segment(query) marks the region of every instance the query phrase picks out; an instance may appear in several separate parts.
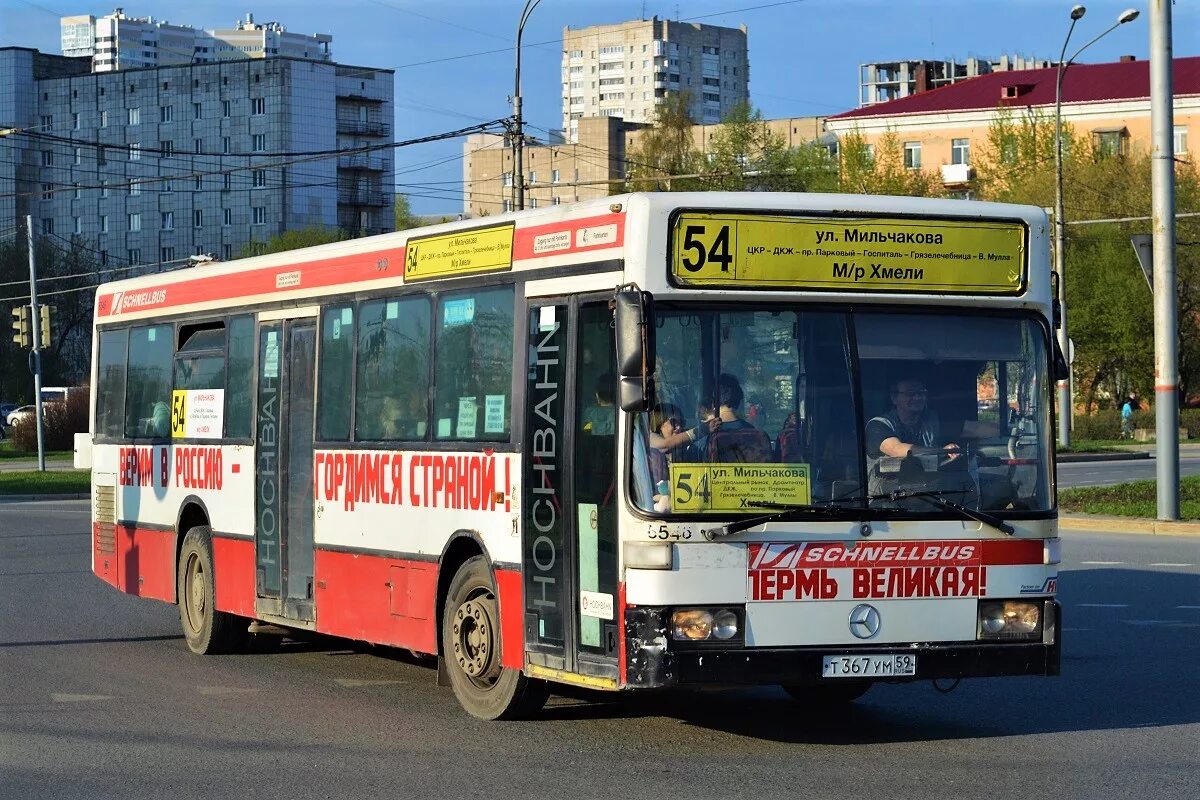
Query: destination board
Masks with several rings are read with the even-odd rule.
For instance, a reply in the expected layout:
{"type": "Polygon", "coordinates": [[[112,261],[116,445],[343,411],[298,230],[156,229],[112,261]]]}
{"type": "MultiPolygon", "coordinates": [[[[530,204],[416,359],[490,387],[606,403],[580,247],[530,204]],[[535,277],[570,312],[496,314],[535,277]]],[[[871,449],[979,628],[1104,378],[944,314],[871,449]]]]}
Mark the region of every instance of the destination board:
{"type": "Polygon", "coordinates": [[[861,217],[853,218],[811,218],[777,215],[687,212],[677,215],[671,237],[671,272],[677,283],[687,286],[718,288],[808,288],[846,291],[933,292],[976,294],[1015,294],[1023,288],[1026,254],[1024,226],[1018,222],[861,217]]]}
{"type": "Polygon", "coordinates": [[[809,464],[697,463],[672,463],[669,468],[671,509],[674,513],[685,512],[764,511],[757,503],[796,505],[807,505],[811,502],[810,469],[809,464]]]}
{"type": "Polygon", "coordinates": [[[405,282],[511,270],[512,256],[514,224],[505,225],[410,239],[406,244],[405,263],[405,282]]]}

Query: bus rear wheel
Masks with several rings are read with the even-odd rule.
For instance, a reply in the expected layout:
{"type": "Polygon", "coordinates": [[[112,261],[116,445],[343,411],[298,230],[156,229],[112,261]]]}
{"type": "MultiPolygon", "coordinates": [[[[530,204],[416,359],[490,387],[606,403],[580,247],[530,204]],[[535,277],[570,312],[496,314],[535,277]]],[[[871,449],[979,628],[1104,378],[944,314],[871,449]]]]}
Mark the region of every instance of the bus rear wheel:
{"type": "Polygon", "coordinates": [[[872,686],[872,681],[849,681],[845,683],[812,685],[782,685],[783,690],[795,700],[816,707],[835,707],[847,704],[861,698],[872,686]]]}
{"type": "Polygon", "coordinates": [[[177,594],[181,625],[187,645],[192,652],[200,655],[237,652],[244,648],[249,638],[247,619],[217,610],[215,606],[215,586],[210,527],[197,526],[190,529],[185,536],[181,548],[177,573],[177,594]]]}
{"type": "Polygon", "coordinates": [[[472,716],[487,720],[520,718],[535,714],[545,704],[549,689],[544,682],[528,678],[519,671],[501,665],[501,636],[499,608],[488,563],[483,556],[474,556],[462,565],[452,580],[447,593],[442,624],[443,657],[453,690],[460,703],[472,716]]]}

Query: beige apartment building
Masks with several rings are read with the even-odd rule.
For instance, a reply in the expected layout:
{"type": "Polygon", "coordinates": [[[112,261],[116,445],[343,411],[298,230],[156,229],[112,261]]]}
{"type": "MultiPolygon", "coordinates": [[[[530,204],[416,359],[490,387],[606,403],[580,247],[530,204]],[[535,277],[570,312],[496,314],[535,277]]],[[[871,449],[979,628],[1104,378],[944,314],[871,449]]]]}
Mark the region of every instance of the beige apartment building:
{"type": "MultiPolygon", "coordinates": [[[[639,139],[649,126],[625,121],[617,117],[593,117],[579,119],[578,142],[562,141],[525,146],[526,208],[571,203],[621,192],[629,166],[629,154],[636,151],[639,139]]],[[[474,134],[464,144],[464,215],[473,217],[502,213],[514,209],[513,154],[508,137],[491,134],[474,134]]],[[[790,147],[814,141],[822,135],[822,120],[818,116],[766,120],[767,127],[790,147]]],[[[692,132],[696,149],[703,154],[710,151],[720,124],[695,125],[692,132]]]]}
{"type": "Polygon", "coordinates": [[[562,64],[563,128],[569,141],[577,141],[581,119],[592,117],[618,117],[632,123],[652,123],[656,107],[672,92],[689,92],[691,99],[691,117],[701,123],[716,123],[738,103],[749,101],[749,64],[746,27],[729,28],[653,18],[564,30],[562,64]]]}
{"type": "MultiPolygon", "coordinates": [[[[872,145],[887,133],[895,133],[902,147],[905,167],[938,171],[945,189],[956,196],[971,197],[975,175],[974,164],[987,146],[989,130],[1001,108],[1010,110],[1015,119],[1030,113],[1050,122],[1054,120],[1057,68],[992,73],[911,96],[834,115],[825,120],[826,130],[838,138],[857,133],[872,145]]],[[[1149,150],[1151,137],[1149,63],[1127,57],[1112,63],[1072,65],[1065,73],[1062,91],[1062,119],[1077,135],[1088,136],[1100,150],[1120,154],[1138,149],[1149,150]]],[[[1200,130],[1200,56],[1174,60],[1174,145],[1176,157],[1191,160],[1200,130]]]]}

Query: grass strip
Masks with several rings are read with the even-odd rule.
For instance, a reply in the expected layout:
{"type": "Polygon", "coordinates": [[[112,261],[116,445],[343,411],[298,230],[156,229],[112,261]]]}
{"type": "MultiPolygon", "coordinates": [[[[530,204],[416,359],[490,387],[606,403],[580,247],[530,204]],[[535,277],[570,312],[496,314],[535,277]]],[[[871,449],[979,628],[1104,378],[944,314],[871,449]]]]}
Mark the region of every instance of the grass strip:
{"type": "Polygon", "coordinates": [[[0,472],[0,496],[9,495],[44,494],[70,494],[81,493],[86,494],[90,492],[90,470],[57,470],[42,472],[31,470],[29,471],[8,471],[0,472]]]}
{"type": "MultiPolygon", "coordinates": [[[[1060,490],[1059,495],[1060,509],[1064,511],[1126,517],[1155,518],[1157,514],[1157,481],[1146,480],[1101,487],[1084,487],[1060,490]]],[[[1180,515],[1182,519],[1200,519],[1200,476],[1190,476],[1181,478],[1180,491],[1180,515]]]]}

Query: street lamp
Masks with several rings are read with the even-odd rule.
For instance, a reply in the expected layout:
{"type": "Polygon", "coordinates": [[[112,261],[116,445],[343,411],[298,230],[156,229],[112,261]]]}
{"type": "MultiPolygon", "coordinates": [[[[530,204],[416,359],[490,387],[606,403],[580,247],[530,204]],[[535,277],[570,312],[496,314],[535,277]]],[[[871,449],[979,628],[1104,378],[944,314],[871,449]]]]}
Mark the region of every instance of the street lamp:
{"type": "Polygon", "coordinates": [[[1055,217],[1054,221],[1055,257],[1055,267],[1058,277],[1058,296],[1060,311],[1059,345],[1064,356],[1068,361],[1068,378],[1059,382],[1058,395],[1059,400],[1058,439],[1060,447],[1070,447],[1073,409],[1070,362],[1070,349],[1067,320],[1065,269],[1065,223],[1063,189],[1062,131],[1061,102],[1063,81],[1066,70],[1084,50],[1121,25],[1136,19],[1140,13],[1135,9],[1128,9],[1121,13],[1114,24],[1078,49],[1069,59],[1065,58],[1068,44],[1076,22],[1086,14],[1086,8],[1082,5],[1075,5],[1070,12],[1071,24],[1061,50],[1057,69],[1055,115],[1055,217]]]}
{"type": "Polygon", "coordinates": [[[514,124],[514,172],[515,204],[516,210],[524,210],[523,140],[524,140],[520,73],[521,69],[521,44],[523,29],[534,9],[540,4],[541,0],[527,0],[519,20],[516,37],[515,84],[513,100],[514,124]]]}

